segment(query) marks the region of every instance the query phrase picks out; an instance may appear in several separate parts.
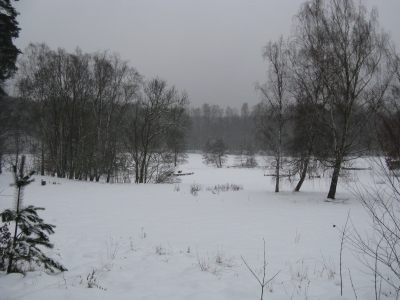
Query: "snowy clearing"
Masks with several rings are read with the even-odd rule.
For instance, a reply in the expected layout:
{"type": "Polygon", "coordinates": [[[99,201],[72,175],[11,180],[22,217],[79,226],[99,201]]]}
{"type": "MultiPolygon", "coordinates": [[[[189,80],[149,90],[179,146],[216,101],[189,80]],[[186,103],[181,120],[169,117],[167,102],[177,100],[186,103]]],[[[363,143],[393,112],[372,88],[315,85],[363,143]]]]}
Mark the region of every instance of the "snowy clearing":
{"type": "MultiPolygon", "coordinates": [[[[336,203],[325,201],[330,181],[329,176],[305,181],[300,193],[292,192],[293,187],[288,184],[282,186],[282,192],[275,195],[273,181],[260,169],[214,168],[203,165],[199,154],[189,154],[189,163],[179,168],[185,173],[195,173],[188,176],[180,176],[180,184],[106,184],[36,176],[36,181],[26,188],[24,203],[47,208],[39,214],[46,222],[57,226],[50,240],[55,246],[50,254],[67,268],[67,272],[49,275],[39,269],[25,275],[0,273],[0,299],[179,299],[230,299],[260,299],[261,287],[244,263],[243,258],[262,281],[264,246],[265,238],[266,280],[281,272],[264,289],[264,299],[356,299],[350,280],[349,269],[358,299],[375,299],[374,285],[366,270],[346,247],[343,253],[343,297],[340,297],[339,263],[340,237],[339,229],[345,225],[349,209],[352,221],[359,231],[369,230],[369,219],[363,208],[340,180],[336,203]],[[243,185],[243,190],[213,192],[206,189],[225,183],[243,185]],[[202,187],[195,197],[189,192],[194,182],[202,187]],[[47,180],[47,185],[41,186],[41,179],[47,180]]],[[[12,173],[6,172],[0,176],[0,211],[13,206],[12,173]]],[[[372,170],[352,170],[351,182],[373,183],[372,170]]],[[[395,291],[382,281],[381,299],[393,299],[395,291]]],[[[233,164],[232,155],[228,160],[233,164]]],[[[365,160],[363,166],[369,166],[365,160]]]]}

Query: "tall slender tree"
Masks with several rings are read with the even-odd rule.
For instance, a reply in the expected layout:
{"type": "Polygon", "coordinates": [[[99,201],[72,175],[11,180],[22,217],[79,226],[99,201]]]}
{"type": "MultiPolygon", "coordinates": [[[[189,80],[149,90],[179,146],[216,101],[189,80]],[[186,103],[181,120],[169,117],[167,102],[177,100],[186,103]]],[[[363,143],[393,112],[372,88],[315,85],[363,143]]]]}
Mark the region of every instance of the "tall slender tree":
{"type": "Polygon", "coordinates": [[[275,192],[279,192],[280,181],[282,165],[284,135],[285,126],[288,120],[291,97],[290,93],[289,82],[290,70],[288,65],[289,63],[287,46],[282,36],[276,43],[269,42],[264,48],[263,57],[269,64],[267,84],[261,85],[257,84],[256,87],[261,93],[263,97],[263,103],[260,107],[261,114],[258,114],[258,128],[262,138],[272,151],[274,156],[275,180],[275,192]]]}

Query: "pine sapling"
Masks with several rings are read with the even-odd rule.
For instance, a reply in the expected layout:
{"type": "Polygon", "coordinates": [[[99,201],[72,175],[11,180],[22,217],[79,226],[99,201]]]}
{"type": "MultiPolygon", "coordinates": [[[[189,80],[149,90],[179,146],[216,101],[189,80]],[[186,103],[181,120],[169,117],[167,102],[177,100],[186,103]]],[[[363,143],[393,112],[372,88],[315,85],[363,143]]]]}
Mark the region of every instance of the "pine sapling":
{"type": "Polygon", "coordinates": [[[5,256],[7,245],[10,243],[11,239],[11,234],[8,227],[9,225],[9,223],[5,223],[1,228],[0,226],[0,271],[1,271],[5,270],[6,264],[6,260],[5,262],[6,254],[5,256]]]}
{"type": "Polygon", "coordinates": [[[20,268],[22,262],[33,263],[43,267],[53,273],[55,270],[66,271],[67,269],[60,264],[44,254],[38,246],[42,246],[46,248],[52,249],[54,245],[49,242],[48,234],[54,233],[54,225],[44,223],[37,213],[38,210],[44,210],[44,208],[38,207],[34,207],[33,205],[23,206],[23,192],[25,187],[35,180],[30,178],[34,174],[33,170],[29,175],[24,175],[25,156],[22,156],[19,170],[17,170],[17,166],[13,166],[14,183],[11,185],[15,187],[15,196],[14,209],[6,209],[0,215],[3,222],[15,222],[14,234],[5,247],[2,259],[7,261],[7,274],[14,272],[23,272],[20,268]]]}

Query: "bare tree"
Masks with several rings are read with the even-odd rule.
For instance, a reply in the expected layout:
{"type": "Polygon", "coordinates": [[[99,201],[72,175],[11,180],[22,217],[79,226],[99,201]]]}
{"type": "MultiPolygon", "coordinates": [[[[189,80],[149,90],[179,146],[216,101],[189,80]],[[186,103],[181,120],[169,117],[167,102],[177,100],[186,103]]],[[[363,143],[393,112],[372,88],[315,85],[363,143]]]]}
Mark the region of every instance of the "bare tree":
{"type": "MultiPolygon", "coordinates": [[[[188,114],[186,112],[181,116],[179,117],[180,121],[178,122],[167,131],[165,138],[167,148],[170,153],[172,157],[173,162],[173,166],[176,167],[182,164],[187,163],[188,154],[186,153],[187,149],[187,136],[191,123],[188,114]]],[[[180,113],[179,109],[172,112],[174,113],[180,114],[180,113]]]]}
{"type": "Polygon", "coordinates": [[[244,103],[241,108],[240,113],[240,120],[241,124],[240,128],[241,132],[241,140],[240,144],[243,145],[248,145],[253,142],[252,135],[253,134],[251,125],[253,125],[251,121],[250,112],[250,111],[248,103],[244,103]]]}
{"type": "Polygon", "coordinates": [[[122,152],[121,145],[124,117],[127,112],[128,105],[134,101],[138,95],[142,80],[142,76],[133,68],[129,67],[127,61],[123,61],[117,53],[109,54],[105,52],[93,54],[93,62],[92,66],[93,78],[93,98],[92,111],[91,115],[93,119],[94,129],[92,147],[93,158],[92,163],[97,182],[102,174],[106,174],[106,181],[109,182],[111,174],[117,169],[116,162],[116,158],[119,152],[122,152]]]}
{"type": "Polygon", "coordinates": [[[226,162],[228,158],[226,154],[226,152],[228,149],[225,144],[224,140],[221,138],[217,138],[219,139],[212,140],[208,140],[204,146],[203,153],[203,162],[207,165],[214,165],[218,168],[222,168],[222,167],[226,162]]]}
{"type": "Polygon", "coordinates": [[[398,288],[400,284],[400,219],[398,215],[398,211],[400,203],[400,192],[398,188],[400,181],[397,173],[388,170],[384,160],[377,160],[375,171],[376,185],[364,185],[360,184],[354,187],[353,192],[364,207],[370,218],[371,230],[366,233],[359,231],[353,223],[354,230],[352,235],[347,238],[352,246],[353,252],[359,260],[369,269],[370,273],[375,279],[375,289],[377,290],[378,281],[383,280],[393,287],[398,294],[398,288]]]}
{"type": "Polygon", "coordinates": [[[202,159],[203,157],[203,163],[207,164],[208,165],[214,165],[218,168],[222,168],[222,166],[226,163],[227,159],[227,155],[226,154],[227,150],[227,146],[226,146],[224,141],[221,137],[217,139],[213,140],[207,140],[207,141],[204,147],[203,152],[202,159]]]}
{"type": "Polygon", "coordinates": [[[19,155],[25,151],[29,151],[29,129],[31,126],[31,118],[30,111],[32,107],[31,103],[22,98],[18,98],[6,96],[0,96],[0,108],[1,106],[0,115],[0,174],[4,159],[7,156],[10,166],[17,163],[19,159],[19,155]]]}
{"type": "Polygon", "coordinates": [[[246,145],[246,147],[240,147],[236,154],[235,159],[235,165],[239,167],[250,168],[254,168],[258,166],[257,158],[256,157],[256,153],[254,149],[251,145],[246,145]]]}
{"type": "Polygon", "coordinates": [[[368,120],[382,103],[394,74],[391,64],[390,41],[388,35],[379,29],[377,18],[377,10],[373,9],[369,16],[367,16],[367,8],[361,3],[357,4],[352,0],[312,0],[304,3],[297,16],[295,25],[296,42],[309,53],[309,65],[316,69],[317,74],[322,78],[325,96],[324,109],[320,111],[319,119],[329,130],[322,133],[327,151],[325,159],[325,163],[334,169],[327,198],[334,199],[342,164],[347,160],[361,154],[363,149],[360,140],[360,133],[364,130],[368,120]]]}
{"type": "Polygon", "coordinates": [[[174,86],[168,88],[167,81],[158,78],[146,81],[143,85],[143,92],[139,100],[130,106],[127,116],[127,126],[125,130],[125,142],[126,148],[132,156],[134,162],[135,178],[135,183],[148,183],[152,178],[151,173],[152,165],[156,161],[162,162],[163,161],[155,158],[157,153],[166,148],[166,136],[169,131],[178,128],[185,118],[185,113],[188,103],[188,97],[185,92],[179,93],[174,86]]]}
{"type": "Polygon", "coordinates": [[[396,75],[396,80],[390,89],[391,91],[387,97],[385,105],[381,106],[377,114],[377,120],[375,126],[379,144],[383,154],[385,155],[387,165],[391,170],[400,169],[400,57],[397,55],[395,62],[397,70],[396,75]]]}
{"type": "Polygon", "coordinates": [[[290,163],[292,174],[299,173],[299,180],[296,185],[294,191],[299,192],[307,176],[315,176],[312,172],[312,163],[316,158],[318,143],[318,131],[323,129],[318,127],[318,116],[314,112],[314,106],[307,101],[302,101],[300,96],[296,94],[296,104],[293,108],[292,116],[293,118],[292,127],[292,134],[288,144],[288,151],[291,155],[293,157],[290,163]]]}
{"type": "Polygon", "coordinates": [[[44,44],[31,44],[24,50],[24,53],[18,61],[19,70],[17,74],[16,86],[19,93],[23,98],[30,99],[38,103],[36,112],[37,118],[37,124],[36,129],[37,131],[35,135],[37,139],[35,147],[40,150],[40,175],[45,175],[46,144],[44,112],[46,99],[48,94],[48,86],[45,84],[51,75],[46,66],[50,57],[50,48],[44,44]]]}
{"type": "MultiPolygon", "coordinates": [[[[318,18],[312,18],[313,14],[304,8],[307,13],[300,12],[295,18],[293,29],[293,33],[290,39],[290,49],[289,54],[291,74],[291,92],[295,101],[292,114],[293,116],[293,133],[292,138],[289,143],[289,151],[295,158],[292,165],[296,166],[295,171],[299,172],[300,178],[294,190],[299,191],[308,173],[311,160],[316,158],[321,147],[320,138],[324,133],[327,128],[323,126],[320,120],[320,116],[324,110],[326,99],[326,94],[318,66],[312,62],[317,57],[323,53],[319,49],[324,42],[323,35],[318,33],[317,28],[321,26],[318,18]]],[[[309,5],[318,12],[318,8],[309,5]]]]}
{"type": "Polygon", "coordinates": [[[289,61],[288,56],[288,50],[282,36],[276,43],[269,42],[263,49],[263,58],[268,61],[269,65],[268,74],[268,80],[266,84],[262,85],[257,84],[256,89],[260,91],[265,101],[259,106],[260,112],[257,116],[257,128],[262,138],[272,151],[274,156],[275,172],[275,177],[276,183],[275,188],[275,192],[279,192],[279,187],[281,174],[280,173],[282,166],[283,146],[284,140],[285,128],[288,118],[288,114],[291,98],[289,91],[289,77],[290,70],[288,66],[289,61]]]}
{"type": "Polygon", "coordinates": [[[360,231],[355,227],[354,233],[348,237],[353,247],[354,252],[358,258],[369,270],[374,279],[376,299],[380,297],[379,292],[380,280],[385,281],[395,289],[397,299],[399,295],[400,275],[400,219],[399,215],[400,201],[400,179],[398,170],[400,166],[399,130],[400,126],[400,97],[399,88],[400,84],[399,59],[395,60],[397,71],[396,75],[397,79],[390,88],[391,92],[384,106],[379,110],[375,133],[377,134],[380,143],[382,156],[373,160],[375,183],[370,185],[358,183],[352,190],[370,217],[371,230],[365,233],[360,231]],[[387,163],[388,161],[394,164],[387,163]]]}

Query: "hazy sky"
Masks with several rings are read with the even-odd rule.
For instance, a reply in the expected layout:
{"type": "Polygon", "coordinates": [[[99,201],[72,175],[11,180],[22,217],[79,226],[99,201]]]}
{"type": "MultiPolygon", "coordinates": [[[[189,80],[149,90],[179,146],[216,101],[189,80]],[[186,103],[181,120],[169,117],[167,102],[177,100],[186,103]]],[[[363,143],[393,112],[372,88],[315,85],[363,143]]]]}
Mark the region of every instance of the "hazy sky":
{"type": "MultiPolygon", "coordinates": [[[[117,52],[143,75],[149,79],[159,76],[180,89],[188,92],[192,106],[198,107],[204,103],[217,104],[223,107],[229,106],[239,108],[246,101],[252,106],[260,100],[254,89],[255,82],[265,82],[267,65],[261,57],[262,47],[270,41],[275,41],[280,35],[289,36],[293,16],[298,10],[303,0],[22,0],[12,3],[19,13],[18,19],[21,29],[20,36],[15,42],[22,51],[31,42],[44,42],[53,49],[61,47],[72,53],[78,45],[85,53],[107,50],[117,52]]],[[[366,2],[369,8],[375,5],[378,7],[381,27],[390,32],[394,42],[400,47],[400,0],[370,0],[366,2]]]]}

